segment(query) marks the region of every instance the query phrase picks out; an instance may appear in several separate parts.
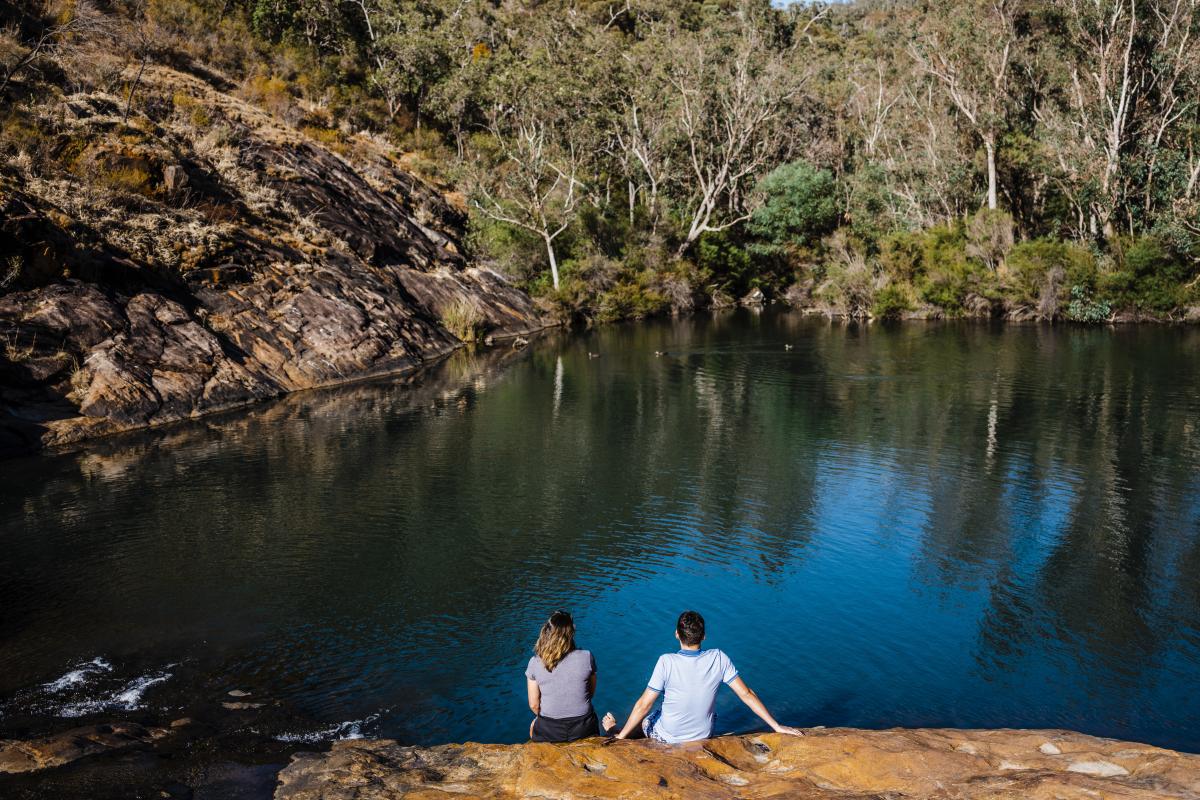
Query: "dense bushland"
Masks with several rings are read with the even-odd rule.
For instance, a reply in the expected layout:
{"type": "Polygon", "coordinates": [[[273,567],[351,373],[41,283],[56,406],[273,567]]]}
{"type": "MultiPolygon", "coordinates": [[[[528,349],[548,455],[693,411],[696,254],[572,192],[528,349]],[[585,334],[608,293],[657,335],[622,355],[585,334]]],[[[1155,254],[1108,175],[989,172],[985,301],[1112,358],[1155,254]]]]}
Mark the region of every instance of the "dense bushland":
{"type": "Polygon", "coordinates": [[[70,171],[115,194],[148,196],[160,191],[134,161],[92,159],[87,143],[64,141],[54,131],[55,109],[81,91],[115,96],[131,126],[170,112],[221,138],[238,134],[188,95],[162,99],[138,90],[146,63],[167,63],[229,88],[349,159],[359,133],[388,137],[411,169],[460,196],[470,211],[473,256],[498,263],[563,318],[602,321],[732,303],[756,288],[771,298],[848,315],[876,317],[986,315],[1097,322],[1121,313],[1172,319],[1200,302],[1200,0],[989,0],[773,6],[764,0],[180,0],[56,0],[50,6],[0,4],[6,27],[0,39],[0,144],[9,174],[70,171]]]}

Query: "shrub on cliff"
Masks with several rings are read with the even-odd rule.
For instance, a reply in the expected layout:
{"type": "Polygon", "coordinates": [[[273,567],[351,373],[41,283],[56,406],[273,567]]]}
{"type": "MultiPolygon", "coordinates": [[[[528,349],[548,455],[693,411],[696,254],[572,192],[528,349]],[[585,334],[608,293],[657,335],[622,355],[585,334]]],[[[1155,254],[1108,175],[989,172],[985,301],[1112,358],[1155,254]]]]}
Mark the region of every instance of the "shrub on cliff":
{"type": "Polygon", "coordinates": [[[1019,243],[1013,247],[1007,258],[1004,273],[1004,286],[1009,297],[1014,303],[1031,305],[1042,304],[1050,276],[1059,275],[1056,284],[1064,288],[1078,286],[1088,293],[1094,288],[1097,276],[1097,267],[1094,255],[1088,250],[1078,245],[1054,239],[1044,238],[1019,243]]]}
{"type": "Polygon", "coordinates": [[[905,284],[889,284],[875,293],[870,315],[876,318],[889,320],[898,319],[914,307],[911,287],[905,284]]]}
{"type": "Polygon", "coordinates": [[[599,322],[609,322],[624,319],[638,319],[662,313],[668,306],[667,300],[654,289],[639,282],[624,282],[618,284],[600,296],[596,307],[595,320],[599,322]]]}
{"type": "Polygon", "coordinates": [[[749,232],[760,239],[767,248],[810,245],[831,231],[838,217],[835,182],[831,171],[817,168],[805,161],[795,161],[778,167],[759,182],[758,188],[764,198],[761,207],[753,213],[748,225],[749,232]]]}
{"type": "Polygon", "coordinates": [[[1184,256],[1174,252],[1155,237],[1146,236],[1133,239],[1119,238],[1111,243],[1116,270],[1102,276],[1099,285],[1100,294],[1120,309],[1162,313],[1176,309],[1188,300],[1187,286],[1195,277],[1195,269],[1188,264],[1184,256]]]}
{"type": "Polygon", "coordinates": [[[829,240],[831,259],[825,267],[823,279],[814,292],[814,296],[831,311],[855,318],[863,318],[871,315],[877,287],[876,275],[866,256],[864,245],[843,228],[836,232],[829,240]]]}
{"type": "Polygon", "coordinates": [[[1099,323],[1108,320],[1111,314],[1111,307],[1106,301],[1095,299],[1087,287],[1080,285],[1073,285],[1070,291],[1070,301],[1066,310],[1066,317],[1073,321],[1089,323],[1099,323]]]}
{"type": "Polygon", "coordinates": [[[934,227],[925,232],[922,237],[921,274],[916,283],[916,288],[924,301],[943,310],[950,316],[961,314],[968,294],[973,292],[982,295],[991,294],[991,272],[979,262],[968,258],[966,250],[967,240],[961,223],[934,227]]]}

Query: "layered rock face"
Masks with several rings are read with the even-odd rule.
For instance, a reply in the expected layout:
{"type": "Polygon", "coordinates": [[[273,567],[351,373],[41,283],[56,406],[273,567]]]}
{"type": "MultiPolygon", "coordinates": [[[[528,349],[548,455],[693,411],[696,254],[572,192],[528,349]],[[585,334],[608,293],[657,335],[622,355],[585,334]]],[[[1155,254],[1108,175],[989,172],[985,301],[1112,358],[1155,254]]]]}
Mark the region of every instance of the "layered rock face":
{"type": "Polygon", "coordinates": [[[390,741],[349,741],[336,743],[328,754],[299,754],[281,773],[275,800],[366,800],[471,797],[499,800],[534,797],[568,800],[576,798],[813,798],[964,798],[1069,800],[1073,798],[1200,798],[1200,756],[1060,731],[861,730],[820,729],[801,737],[770,735],[730,736],[674,748],[648,741],[617,742],[607,746],[597,739],[566,745],[449,745],[427,748],[403,747],[390,741]]]}
{"type": "Polygon", "coordinates": [[[47,176],[0,170],[0,245],[15,255],[22,289],[0,297],[0,451],[59,445],[86,437],[192,417],[301,389],[410,369],[461,344],[442,322],[449,309],[468,309],[491,333],[515,335],[544,327],[528,297],[495,272],[468,266],[460,252],[464,216],[437,191],[407,173],[384,145],[363,136],[342,141],[339,154],[201,79],[160,67],[146,70],[145,91],[163,97],[161,119],[124,121],[115,99],[95,95],[70,98],[56,143],[69,170],[47,176]],[[198,127],[195,109],[202,109],[206,124],[198,127]]]}

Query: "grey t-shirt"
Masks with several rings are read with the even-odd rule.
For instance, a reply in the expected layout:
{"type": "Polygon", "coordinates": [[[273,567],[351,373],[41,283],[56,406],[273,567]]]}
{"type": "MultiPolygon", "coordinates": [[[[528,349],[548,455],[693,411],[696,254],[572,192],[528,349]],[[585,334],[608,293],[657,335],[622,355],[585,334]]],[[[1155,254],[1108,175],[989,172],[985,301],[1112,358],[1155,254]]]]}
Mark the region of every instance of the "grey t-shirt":
{"type": "Polygon", "coordinates": [[[589,651],[576,649],[567,654],[552,671],[547,671],[540,657],[535,655],[529,660],[526,676],[537,683],[541,692],[540,715],[554,719],[574,718],[587,714],[591,708],[591,699],[588,689],[588,680],[596,669],[594,657],[589,651]]]}

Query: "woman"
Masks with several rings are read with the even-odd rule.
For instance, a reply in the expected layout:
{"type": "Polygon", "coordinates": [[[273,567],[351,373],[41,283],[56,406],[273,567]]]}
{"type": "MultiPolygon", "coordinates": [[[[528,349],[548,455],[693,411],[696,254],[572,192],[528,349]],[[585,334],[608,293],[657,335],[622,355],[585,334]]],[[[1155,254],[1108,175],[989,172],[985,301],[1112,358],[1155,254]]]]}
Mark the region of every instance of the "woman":
{"type": "Polygon", "coordinates": [[[568,742],[600,734],[599,724],[591,702],[596,688],[596,662],[589,651],[577,649],[574,641],[575,627],[571,615],[564,611],[556,611],[542,627],[526,671],[529,707],[536,716],[530,725],[530,738],[536,742],[568,742]]]}

